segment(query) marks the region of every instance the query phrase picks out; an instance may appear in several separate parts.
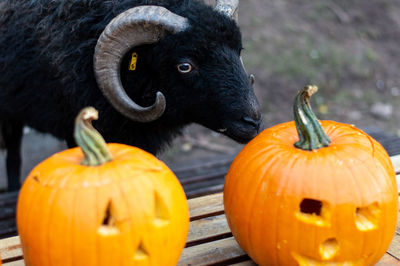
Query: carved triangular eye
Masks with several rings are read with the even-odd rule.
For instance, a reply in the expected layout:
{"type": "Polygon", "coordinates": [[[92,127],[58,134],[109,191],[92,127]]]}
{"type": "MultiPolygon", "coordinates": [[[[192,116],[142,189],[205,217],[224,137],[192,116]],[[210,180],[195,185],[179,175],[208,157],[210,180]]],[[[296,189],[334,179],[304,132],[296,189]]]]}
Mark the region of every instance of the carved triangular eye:
{"type": "Polygon", "coordinates": [[[380,219],[381,214],[381,210],[378,203],[376,202],[366,206],[356,208],[355,219],[356,224],[357,228],[361,231],[367,231],[376,229],[378,227],[378,223],[380,219]]]}
{"type": "Polygon", "coordinates": [[[142,239],[136,251],[134,256],[134,260],[143,260],[148,259],[146,258],[150,255],[149,254],[143,243],[142,239]]]}
{"type": "Polygon", "coordinates": [[[110,200],[107,205],[103,216],[102,223],[98,230],[98,234],[103,235],[119,234],[119,230],[116,224],[116,219],[114,213],[114,208],[111,200],[110,200]]]}
{"type": "Polygon", "coordinates": [[[102,225],[107,226],[114,226],[115,224],[115,216],[114,218],[111,212],[111,201],[110,201],[107,206],[106,209],[102,224],[102,225]]]}
{"type": "Polygon", "coordinates": [[[156,193],[155,191],[155,217],[154,224],[159,227],[167,225],[170,221],[170,215],[166,205],[164,201],[157,191],[156,193]]]}

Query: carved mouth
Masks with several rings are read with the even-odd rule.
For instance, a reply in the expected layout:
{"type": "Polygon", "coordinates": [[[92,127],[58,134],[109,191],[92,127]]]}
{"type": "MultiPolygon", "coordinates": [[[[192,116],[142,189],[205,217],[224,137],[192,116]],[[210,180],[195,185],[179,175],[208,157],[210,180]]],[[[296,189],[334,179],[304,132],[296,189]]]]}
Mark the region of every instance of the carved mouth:
{"type": "Polygon", "coordinates": [[[355,265],[353,266],[360,265],[364,265],[364,263],[365,259],[361,259],[352,261],[321,261],[310,258],[293,252],[292,255],[293,257],[297,262],[299,266],[314,265],[355,265]]]}

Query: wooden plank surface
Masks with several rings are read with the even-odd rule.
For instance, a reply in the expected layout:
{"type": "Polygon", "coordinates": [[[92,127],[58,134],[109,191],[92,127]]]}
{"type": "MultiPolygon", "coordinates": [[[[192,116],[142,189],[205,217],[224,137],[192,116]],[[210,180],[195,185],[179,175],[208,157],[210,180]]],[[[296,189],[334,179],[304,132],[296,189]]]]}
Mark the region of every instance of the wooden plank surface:
{"type": "MultiPolygon", "coordinates": [[[[394,237],[389,248],[387,252],[388,253],[394,257],[399,258],[400,260],[400,234],[397,232],[396,232],[394,237]]],[[[400,223],[400,219],[398,216],[398,224],[400,223]]]]}
{"type": "Polygon", "coordinates": [[[190,224],[189,234],[188,235],[186,247],[190,247],[191,246],[196,245],[207,242],[232,236],[231,232],[227,223],[224,214],[221,215],[213,216],[193,221],[190,224]]]}
{"type": "Polygon", "coordinates": [[[376,265],[377,266],[393,266],[400,265],[400,264],[399,260],[390,255],[391,254],[386,253],[385,254],[381,259],[376,265]]]}
{"type": "Polygon", "coordinates": [[[19,265],[24,265],[22,261],[22,251],[21,247],[20,238],[17,236],[9,238],[3,239],[0,242],[0,252],[2,260],[4,265],[9,265],[12,261],[14,265],[16,263],[19,265]]]}
{"type": "Polygon", "coordinates": [[[224,210],[222,202],[223,201],[223,197],[222,193],[217,193],[219,194],[214,194],[201,197],[189,200],[188,202],[190,214],[190,217],[191,221],[197,220],[202,218],[223,214],[224,210]]]}
{"type": "Polygon", "coordinates": [[[398,155],[392,156],[390,157],[394,168],[396,172],[396,174],[399,174],[400,172],[400,154],[398,155]]]}
{"type": "MultiPolygon", "coordinates": [[[[189,200],[189,206],[194,206],[191,212],[195,217],[206,216],[202,218],[193,220],[190,225],[190,231],[188,237],[187,246],[182,253],[179,265],[208,265],[215,264],[248,266],[255,265],[248,257],[233,238],[231,234],[224,215],[222,214],[207,216],[203,209],[211,210],[212,213],[218,213],[222,208],[222,193],[189,200]],[[214,203],[209,205],[207,199],[214,203]]],[[[0,240],[0,252],[5,266],[19,265],[23,265],[19,236],[0,240]]],[[[377,265],[400,265],[400,235],[397,231],[387,252],[377,265]]]]}
{"type": "Polygon", "coordinates": [[[206,243],[186,248],[184,250],[181,255],[178,265],[182,266],[185,265],[202,265],[223,264],[227,265],[232,263],[239,262],[245,260],[249,260],[246,254],[239,246],[233,237],[228,238],[224,239],[206,243]]]}
{"type": "MultiPolygon", "coordinates": [[[[255,265],[239,246],[231,234],[224,215],[223,204],[223,197],[222,193],[215,194],[188,200],[191,220],[189,233],[186,247],[183,251],[178,265],[226,265],[251,266],[255,265]]],[[[0,241],[0,252],[5,266],[23,265],[22,254],[19,237],[6,238],[0,241]]],[[[385,254],[377,265],[381,266],[388,265],[400,265],[400,228],[397,226],[397,231],[387,253],[385,254]]],[[[400,171],[400,155],[392,157],[392,161],[398,174],[400,171]]]]}

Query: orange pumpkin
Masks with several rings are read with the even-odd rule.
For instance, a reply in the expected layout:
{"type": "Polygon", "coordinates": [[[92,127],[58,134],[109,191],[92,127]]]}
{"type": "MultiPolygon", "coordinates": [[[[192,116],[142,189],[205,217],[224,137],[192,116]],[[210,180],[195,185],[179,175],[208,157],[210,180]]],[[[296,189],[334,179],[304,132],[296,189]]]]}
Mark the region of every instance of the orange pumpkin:
{"type": "Polygon", "coordinates": [[[295,122],[284,123],[265,130],[245,147],[235,159],[226,177],[224,193],[225,214],[233,234],[240,245],[257,264],[264,265],[372,265],[378,261],[388,248],[395,231],[398,209],[398,195],[394,170],[389,157],[381,145],[367,134],[351,125],[328,121],[318,122],[309,105],[309,97],[318,89],[314,86],[308,86],[297,95],[294,106],[295,122]]]}
{"type": "Polygon", "coordinates": [[[54,155],[37,166],[26,179],[19,196],[17,210],[17,223],[20,236],[26,265],[83,265],[87,266],[98,265],[176,265],[186,240],[189,224],[188,206],[184,192],[178,180],[168,167],[152,155],[135,147],[119,144],[106,144],[100,135],[91,125],[91,119],[97,119],[97,110],[88,107],[79,114],[76,121],[75,138],[80,147],[67,150],[54,155]]]}

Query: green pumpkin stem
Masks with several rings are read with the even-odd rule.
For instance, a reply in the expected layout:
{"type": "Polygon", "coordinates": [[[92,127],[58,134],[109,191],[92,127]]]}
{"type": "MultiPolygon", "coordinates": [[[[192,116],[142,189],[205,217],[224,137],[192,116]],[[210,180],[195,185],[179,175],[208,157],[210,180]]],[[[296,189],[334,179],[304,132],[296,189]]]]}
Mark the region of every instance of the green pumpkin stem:
{"type": "Polygon", "coordinates": [[[330,142],[331,142],[328,136],[327,136],[317,118],[313,112],[309,101],[311,96],[318,91],[318,87],[309,85],[302,89],[297,95],[294,102],[294,118],[296,125],[297,130],[299,137],[299,141],[294,144],[295,147],[304,150],[314,150],[319,149],[323,147],[329,146],[330,142]]]}
{"type": "Polygon", "coordinates": [[[76,118],[75,122],[74,137],[77,144],[82,150],[84,154],[84,158],[81,163],[82,165],[89,166],[96,166],[104,164],[112,160],[113,159],[111,154],[108,150],[107,146],[103,138],[97,130],[93,127],[91,122],[98,119],[98,111],[92,107],[86,107],[80,112],[76,118]]]}

